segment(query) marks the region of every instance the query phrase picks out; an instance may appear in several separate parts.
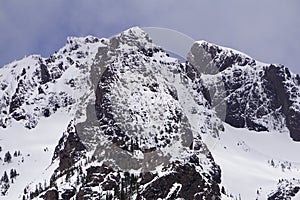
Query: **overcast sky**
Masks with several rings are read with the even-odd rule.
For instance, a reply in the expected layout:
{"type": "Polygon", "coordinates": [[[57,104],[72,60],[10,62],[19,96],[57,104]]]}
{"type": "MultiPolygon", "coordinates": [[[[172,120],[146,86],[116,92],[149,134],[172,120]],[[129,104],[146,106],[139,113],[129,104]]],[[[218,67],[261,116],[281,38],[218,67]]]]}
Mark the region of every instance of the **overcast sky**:
{"type": "Polygon", "coordinates": [[[299,62],[300,52],[300,0],[294,0],[217,0],[188,0],[184,1],[168,0],[109,0],[105,1],[97,0],[74,0],[70,1],[56,0],[18,0],[0,0],[0,67],[16,59],[22,59],[25,55],[38,54],[46,57],[66,44],[66,36],[79,36],[92,35],[100,37],[109,37],[133,26],[148,27],[163,27],[177,30],[197,40],[203,40],[240,50],[258,60],[269,63],[281,63],[291,68],[293,72],[300,73],[300,66],[299,62]]]}

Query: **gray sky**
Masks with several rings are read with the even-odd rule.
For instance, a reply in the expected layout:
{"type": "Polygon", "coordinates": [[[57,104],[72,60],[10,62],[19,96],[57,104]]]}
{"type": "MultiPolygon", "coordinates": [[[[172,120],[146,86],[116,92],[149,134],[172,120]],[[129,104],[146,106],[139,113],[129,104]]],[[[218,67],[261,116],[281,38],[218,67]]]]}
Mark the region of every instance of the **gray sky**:
{"type": "Polygon", "coordinates": [[[54,0],[28,0],[24,1],[10,0],[0,0],[0,66],[30,54],[40,54],[46,57],[66,44],[66,36],[79,36],[92,35],[100,37],[109,37],[133,26],[153,26],[169,28],[182,32],[197,40],[204,40],[239,50],[258,60],[269,63],[280,63],[289,67],[293,72],[300,73],[300,66],[297,61],[300,56],[300,0],[288,0],[282,1],[278,0],[192,0],[181,1],[171,0],[109,0],[105,1],[99,0],[74,0],[70,1],[54,0]]]}

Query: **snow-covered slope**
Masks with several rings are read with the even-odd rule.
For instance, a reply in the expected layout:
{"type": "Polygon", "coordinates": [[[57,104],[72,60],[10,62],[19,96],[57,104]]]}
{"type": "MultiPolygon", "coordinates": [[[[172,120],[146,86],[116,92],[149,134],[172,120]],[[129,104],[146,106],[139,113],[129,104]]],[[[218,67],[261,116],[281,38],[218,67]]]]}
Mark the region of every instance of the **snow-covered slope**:
{"type": "MultiPolygon", "coordinates": [[[[8,162],[0,161],[1,165],[1,178],[6,170],[9,177],[11,169],[16,170],[18,175],[10,181],[9,185],[8,192],[3,188],[1,190],[4,199],[16,199],[21,198],[25,188],[32,182],[39,182],[43,184],[49,184],[50,177],[54,170],[58,166],[58,162],[51,164],[54,150],[58,141],[66,127],[66,125],[72,118],[63,112],[58,112],[45,119],[41,119],[36,128],[31,130],[25,129],[19,122],[12,122],[11,128],[1,130],[1,145],[2,149],[1,154],[2,159],[7,152],[10,152],[12,159],[8,162]],[[16,151],[21,153],[19,154],[13,155],[16,151]],[[50,129],[49,123],[53,124],[50,129]]],[[[2,181],[2,188],[4,183],[2,181]]]]}
{"type": "MultiPolygon", "coordinates": [[[[240,196],[244,199],[265,199],[276,191],[277,185],[280,185],[282,181],[294,183],[294,187],[299,186],[300,165],[300,161],[297,153],[300,149],[300,145],[289,138],[287,133],[273,132],[272,133],[266,132],[258,132],[235,128],[229,125],[225,125],[225,133],[220,136],[220,140],[217,140],[217,145],[211,150],[216,162],[220,165],[222,173],[222,185],[225,189],[226,195],[240,196]]],[[[285,190],[295,189],[287,187],[285,190]]]]}
{"type": "Polygon", "coordinates": [[[136,26],[109,39],[100,39],[90,36],[79,38],[69,37],[65,46],[48,58],[33,55],[0,68],[0,140],[1,152],[0,169],[2,198],[15,199],[160,199],[263,199],[290,198],[299,192],[299,175],[300,161],[296,154],[300,147],[299,141],[300,105],[300,76],[290,73],[285,66],[261,63],[240,52],[203,41],[196,42],[192,47],[187,59],[188,63],[180,63],[176,58],[170,58],[162,48],[154,44],[145,32],[136,26]]]}

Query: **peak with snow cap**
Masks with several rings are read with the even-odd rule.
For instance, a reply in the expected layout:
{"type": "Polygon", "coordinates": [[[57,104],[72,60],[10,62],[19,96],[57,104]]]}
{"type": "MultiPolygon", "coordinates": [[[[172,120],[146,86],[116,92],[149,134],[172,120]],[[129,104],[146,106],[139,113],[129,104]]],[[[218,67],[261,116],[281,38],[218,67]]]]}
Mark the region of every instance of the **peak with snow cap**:
{"type": "Polygon", "coordinates": [[[234,199],[238,197],[245,199],[259,199],[289,197],[297,194],[300,160],[293,154],[299,150],[299,118],[300,96],[299,89],[300,77],[281,65],[271,65],[259,62],[240,52],[203,41],[194,42],[188,54],[186,63],[181,63],[178,59],[170,57],[163,48],[153,43],[148,34],[136,26],[108,39],[90,36],[84,37],[68,37],[66,45],[48,58],[33,55],[7,65],[0,69],[0,136],[1,156],[7,158],[6,153],[21,150],[9,162],[0,160],[4,167],[0,169],[0,174],[16,169],[18,176],[0,181],[2,195],[12,199],[116,199],[234,199]],[[288,146],[276,156],[273,149],[279,146],[288,146]],[[266,146],[264,142],[273,140],[274,145],[266,146]],[[36,171],[29,170],[32,165],[36,165],[36,171]],[[249,180],[250,184],[237,178],[249,180]]]}

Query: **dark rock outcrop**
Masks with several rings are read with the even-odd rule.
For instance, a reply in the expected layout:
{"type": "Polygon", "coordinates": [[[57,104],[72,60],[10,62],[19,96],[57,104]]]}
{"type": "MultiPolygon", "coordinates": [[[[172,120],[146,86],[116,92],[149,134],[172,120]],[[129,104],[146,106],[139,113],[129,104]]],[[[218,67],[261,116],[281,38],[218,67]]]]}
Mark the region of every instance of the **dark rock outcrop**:
{"type": "Polygon", "coordinates": [[[277,200],[286,199],[290,199],[300,192],[300,181],[296,179],[291,180],[283,179],[281,181],[280,179],[277,185],[277,189],[270,194],[268,196],[268,200],[277,200]]]}
{"type": "Polygon", "coordinates": [[[68,189],[64,191],[61,195],[62,199],[66,200],[70,200],[71,198],[75,196],[76,192],[76,188],[72,188],[74,189],[68,189]]]}
{"type": "Polygon", "coordinates": [[[80,140],[80,139],[77,134],[76,129],[72,121],[68,126],[67,131],[64,135],[59,141],[58,145],[55,149],[53,160],[57,158],[59,158],[59,169],[61,172],[72,167],[81,157],[84,157],[84,152],[86,148],[85,147],[80,140]]]}
{"type": "MultiPolygon", "coordinates": [[[[286,83],[291,77],[290,73],[288,69],[281,66],[270,65],[266,70],[265,76],[263,77],[265,80],[267,92],[270,96],[271,100],[271,105],[273,110],[280,109],[284,116],[285,116],[287,129],[289,129],[291,138],[296,141],[300,141],[300,112],[295,110],[292,106],[293,102],[291,99],[292,93],[289,91],[286,83]]],[[[296,86],[294,92],[297,92],[296,86]]]]}
{"type": "Polygon", "coordinates": [[[50,81],[51,81],[51,76],[46,65],[42,63],[40,66],[41,76],[41,84],[44,84],[50,81]]]}
{"type": "Polygon", "coordinates": [[[52,190],[48,190],[45,194],[43,198],[45,199],[43,200],[58,200],[59,198],[59,194],[57,190],[55,189],[50,189],[52,190]]]}
{"type": "Polygon", "coordinates": [[[186,164],[184,165],[179,165],[174,167],[174,172],[171,173],[157,179],[149,184],[142,193],[141,196],[147,199],[156,199],[160,198],[165,199],[171,199],[182,198],[187,200],[198,199],[220,199],[220,190],[218,184],[215,182],[208,184],[203,178],[195,169],[193,165],[186,164]]]}

